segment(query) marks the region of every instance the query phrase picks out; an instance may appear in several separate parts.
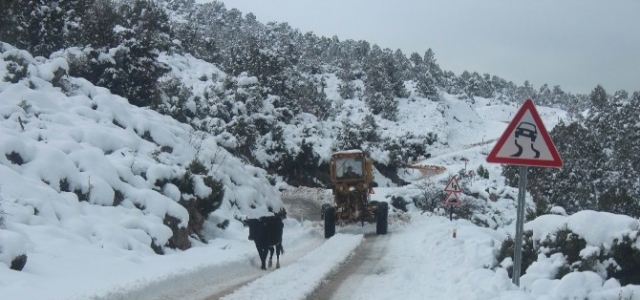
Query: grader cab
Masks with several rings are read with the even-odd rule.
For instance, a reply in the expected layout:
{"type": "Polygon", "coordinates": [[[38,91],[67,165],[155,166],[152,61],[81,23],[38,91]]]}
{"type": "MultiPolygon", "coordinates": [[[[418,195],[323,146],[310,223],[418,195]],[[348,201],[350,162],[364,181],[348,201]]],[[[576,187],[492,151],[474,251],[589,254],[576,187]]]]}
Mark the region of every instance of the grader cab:
{"type": "Polygon", "coordinates": [[[343,224],[360,222],[363,226],[365,222],[371,223],[376,222],[376,234],[387,234],[388,203],[384,202],[370,201],[370,193],[374,179],[373,172],[373,165],[371,159],[367,158],[364,152],[360,150],[348,150],[336,152],[332,155],[329,165],[330,178],[333,188],[334,204],[323,204],[321,212],[321,216],[324,221],[325,238],[329,238],[335,234],[335,230],[336,224],[343,224]]]}

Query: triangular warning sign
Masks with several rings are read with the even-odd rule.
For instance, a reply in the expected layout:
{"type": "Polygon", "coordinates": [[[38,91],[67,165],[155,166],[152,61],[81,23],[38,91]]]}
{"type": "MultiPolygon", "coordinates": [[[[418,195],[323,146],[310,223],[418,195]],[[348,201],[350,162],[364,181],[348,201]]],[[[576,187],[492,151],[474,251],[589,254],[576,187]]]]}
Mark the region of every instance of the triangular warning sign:
{"type": "Polygon", "coordinates": [[[553,143],[550,138],[538,113],[531,99],[527,99],[523,105],[514,117],[490,153],[487,158],[487,162],[514,165],[546,167],[562,167],[563,163],[553,143]]]}
{"type": "Polygon", "coordinates": [[[444,201],[444,205],[447,206],[461,206],[461,202],[457,195],[457,193],[453,192],[449,192],[444,201]]]}
{"type": "Polygon", "coordinates": [[[449,181],[445,187],[444,191],[449,192],[456,192],[454,193],[460,192],[462,191],[460,185],[459,185],[455,176],[453,176],[449,181]]]}

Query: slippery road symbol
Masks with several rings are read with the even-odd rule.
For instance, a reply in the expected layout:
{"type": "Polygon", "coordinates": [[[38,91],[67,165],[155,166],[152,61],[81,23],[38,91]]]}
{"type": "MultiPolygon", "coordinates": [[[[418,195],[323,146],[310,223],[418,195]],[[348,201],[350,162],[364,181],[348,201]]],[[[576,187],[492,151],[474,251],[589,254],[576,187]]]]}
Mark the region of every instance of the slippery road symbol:
{"type": "Polygon", "coordinates": [[[531,99],[527,99],[515,115],[487,157],[487,162],[511,165],[542,167],[550,167],[561,168],[563,164],[559,154],[554,145],[531,99]]]}
{"type": "Polygon", "coordinates": [[[534,158],[540,158],[540,151],[534,148],[534,143],[537,137],[538,132],[537,128],[534,124],[527,122],[521,122],[517,127],[514,133],[516,139],[514,141],[515,145],[518,149],[518,151],[510,157],[520,157],[523,152],[523,148],[518,142],[517,138],[521,136],[528,137],[531,141],[530,148],[535,154],[534,158]]]}

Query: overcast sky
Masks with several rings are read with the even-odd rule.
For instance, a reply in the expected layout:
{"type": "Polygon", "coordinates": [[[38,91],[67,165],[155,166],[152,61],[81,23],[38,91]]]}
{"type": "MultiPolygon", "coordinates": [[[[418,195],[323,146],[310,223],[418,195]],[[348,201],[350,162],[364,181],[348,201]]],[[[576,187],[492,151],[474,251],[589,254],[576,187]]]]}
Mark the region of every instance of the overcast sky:
{"type": "Polygon", "coordinates": [[[599,83],[611,94],[620,88],[632,92],[640,89],[640,0],[407,0],[383,1],[373,0],[223,0],[227,8],[237,8],[245,14],[252,11],[260,22],[286,22],[304,32],[311,31],[320,36],[337,36],[341,39],[365,40],[384,48],[401,49],[407,55],[416,52],[422,55],[428,48],[432,48],[441,67],[459,74],[465,70],[496,75],[520,85],[527,79],[537,88],[543,84],[560,85],[566,91],[574,93],[588,93],[599,83]]]}

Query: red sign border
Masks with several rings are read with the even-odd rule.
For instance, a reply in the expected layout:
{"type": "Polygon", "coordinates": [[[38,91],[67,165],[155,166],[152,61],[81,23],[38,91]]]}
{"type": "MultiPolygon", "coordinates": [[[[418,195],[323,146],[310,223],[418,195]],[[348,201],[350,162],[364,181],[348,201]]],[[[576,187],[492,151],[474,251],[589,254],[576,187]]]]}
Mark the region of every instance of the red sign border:
{"type": "Polygon", "coordinates": [[[444,204],[446,206],[454,206],[459,207],[462,205],[461,200],[458,196],[458,193],[456,192],[449,192],[447,196],[445,197],[444,204]],[[456,199],[458,201],[453,202],[449,201],[452,197],[456,199]]]}
{"type": "Polygon", "coordinates": [[[456,192],[454,193],[462,192],[461,188],[460,188],[460,184],[458,182],[456,178],[456,176],[452,176],[451,178],[446,185],[444,191],[447,192],[456,192]],[[446,188],[453,182],[455,182],[456,186],[458,186],[459,188],[458,190],[448,189],[446,188]]]}
{"type": "Polygon", "coordinates": [[[564,165],[559,155],[531,99],[527,99],[512,120],[488,156],[486,160],[491,163],[499,163],[513,165],[541,167],[551,167],[560,168],[564,165]],[[513,158],[497,157],[498,152],[500,151],[515,128],[520,122],[520,121],[528,109],[540,130],[540,134],[548,147],[553,160],[526,159],[518,158],[513,158]]]}

